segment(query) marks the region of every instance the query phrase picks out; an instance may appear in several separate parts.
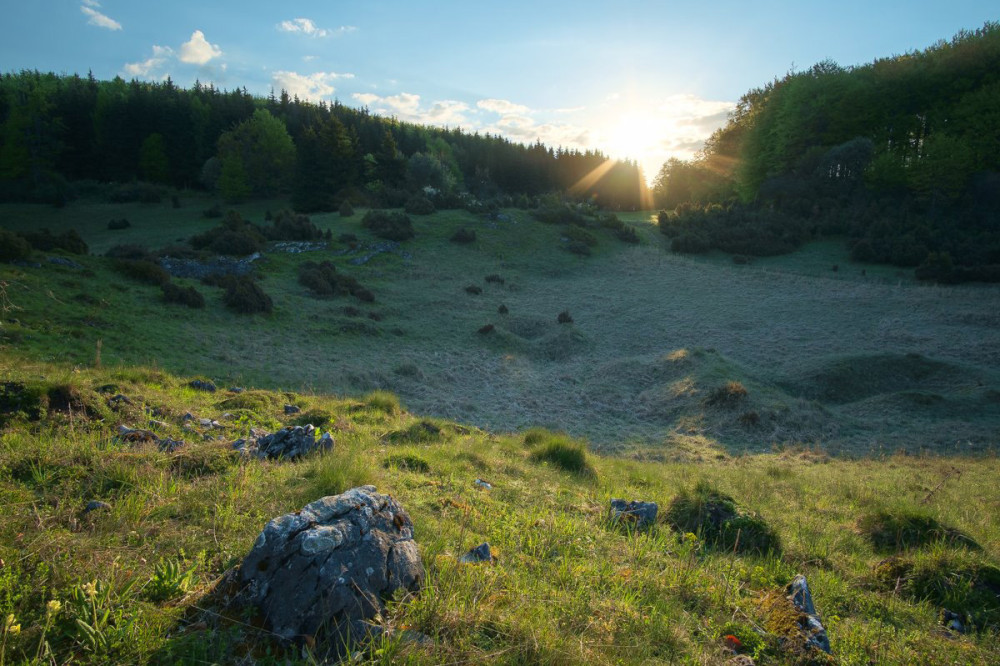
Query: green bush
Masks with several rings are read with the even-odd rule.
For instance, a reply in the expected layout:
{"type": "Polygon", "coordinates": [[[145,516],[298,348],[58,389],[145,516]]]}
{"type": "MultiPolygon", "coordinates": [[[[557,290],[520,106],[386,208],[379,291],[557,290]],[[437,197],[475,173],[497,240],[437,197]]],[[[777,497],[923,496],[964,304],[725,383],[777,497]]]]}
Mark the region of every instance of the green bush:
{"type": "Polygon", "coordinates": [[[954,528],[942,525],[930,515],[909,511],[897,511],[879,510],[861,516],[858,521],[858,530],[872,545],[876,550],[889,552],[905,550],[939,542],[966,547],[978,550],[980,546],[970,537],[954,528]]]}
{"type": "Polygon", "coordinates": [[[223,297],[223,301],[226,306],[235,312],[243,314],[269,314],[273,309],[273,301],[253,279],[247,276],[230,276],[232,279],[226,281],[226,290],[223,297]]]}
{"type": "Polygon", "coordinates": [[[31,244],[17,233],[0,228],[0,261],[6,262],[19,261],[24,261],[30,257],[32,250],[31,244]]]}
{"type": "Polygon", "coordinates": [[[116,271],[129,278],[137,281],[156,286],[163,286],[170,282],[170,275],[167,271],[157,264],[147,260],[120,259],[113,262],[113,266],[116,271]]]}
{"type": "Polygon", "coordinates": [[[389,391],[377,390],[366,395],[363,399],[363,405],[368,408],[377,411],[390,415],[396,415],[402,413],[402,407],[398,397],[389,391]]]}
{"type": "Polygon", "coordinates": [[[404,206],[405,213],[415,215],[428,215],[433,214],[436,210],[434,204],[426,197],[422,195],[414,195],[408,199],[404,206]]]}
{"type": "Polygon", "coordinates": [[[397,241],[406,240],[415,236],[411,220],[407,215],[397,212],[387,212],[383,210],[371,210],[362,218],[362,226],[372,231],[373,234],[381,238],[397,241]]]}
{"type": "Polygon", "coordinates": [[[563,230],[563,235],[572,241],[576,241],[584,244],[592,248],[598,244],[598,240],[596,236],[578,226],[569,226],[563,230]]]}
{"type": "Polygon", "coordinates": [[[216,254],[236,256],[244,256],[258,252],[262,249],[266,239],[260,228],[244,219],[235,211],[230,211],[220,225],[201,234],[190,237],[189,242],[192,247],[199,250],[207,250],[216,254]]]}
{"type": "Polygon", "coordinates": [[[29,232],[22,234],[34,249],[42,251],[62,250],[72,254],[83,255],[87,254],[89,249],[86,243],[75,229],[70,229],[57,235],[52,234],[47,228],[37,232],[29,232]]]}
{"type": "Polygon", "coordinates": [[[162,288],[165,302],[185,305],[193,309],[201,309],[205,307],[205,300],[202,294],[193,286],[182,287],[169,282],[162,285],[162,288]]]}
{"type": "Polygon", "coordinates": [[[780,541],[776,533],[762,518],[737,507],[734,499],[720,492],[705,481],[701,481],[691,490],[683,490],[670,504],[665,515],[667,522],[680,533],[695,533],[707,546],[723,551],[765,554],[769,552],[780,552],[780,541]]]}
{"type": "Polygon", "coordinates": [[[316,296],[326,296],[351,295],[364,302],[374,302],[375,298],[371,291],[365,288],[354,278],[339,273],[334,265],[329,260],[320,263],[306,262],[300,265],[298,280],[300,284],[306,287],[316,296]]]}
{"type": "Polygon", "coordinates": [[[355,211],[349,201],[345,200],[340,205],[338,211],[341,218],[353,216],[355,211]]]}
{"type": "Polygon", "coordinates": [[[563,470],[577,474],[593,474],[593,470],[587,459],[586,447],[583,443],[576,441],[561,433],[546,433],[537,442],[530,456],[531,460],[537,462],[547,462],[563,470]]]}
{"type": "Polygon", "coordinates": [[[298,214],[288,210],[283,210],[274,215],[272,225],[263,228],[262,233],[268,240],[279,241],[313,241],[325,238],[329,232],[325,234],[306,215],[298,214]]]}

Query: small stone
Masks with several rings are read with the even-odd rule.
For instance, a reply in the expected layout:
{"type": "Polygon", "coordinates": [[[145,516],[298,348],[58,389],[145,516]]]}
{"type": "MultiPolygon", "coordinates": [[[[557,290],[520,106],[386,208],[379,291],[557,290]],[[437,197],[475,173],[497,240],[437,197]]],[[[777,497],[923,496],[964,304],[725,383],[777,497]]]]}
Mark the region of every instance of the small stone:
{"type": "Polygon", "coordinates": [[[197,380],[193,380],[187,385],[196,390],[214,393],[217,389],[216,385],[209,381],[197,380]]]}
{"type": "Polygon", "coordinates": [[[301,412],[301,408],[295,405],[287,404],[284,407],[284,414],[289,415],[296,414],[301,412]]]}
{"type": "Polygon", "coordinates": [[[474,484],[482,488],[488,490],[493,488],[492,484],[488,482],[478,478],[474,480],[474,484]]]}
{"type": "Polygon", "coordinates": [[[88,513],[92,511],[101,510],[111,510],[111,505],[105,502],[96,500],[91,500],[86,506],[83,513],[88,513]]]}
{"type": "Polygon", "coordinates": [[[610,504],[610,513],[612,521],[631,524],[640,529],[655,523],[658,510],[658,506],[655,502],[637,501],[627,501],[622,499],[612,498],[610,504]]]}
{"type": "Polygon", "coordinates": [[[186,412],[188,413],[185,413],[182,419],[184,421],[189,421],[194,419],[195,417],[190,412],[186,412]]]}
{"type": "Polygon", "coordinates": [[[176,440],[169,437],[162,439],[157,443],[158,447],[161,452],[172,453],[184,446],[185,442],[182,440],[176,440]]]}
{"type": "Polygon", "coordinates": [[[201,418],[198,420],[200,425],[204,427],[210,427],[212,424],[212,420],[207,418],[201,418]]]}
{"type": "Polygon", "coordinates": [[[485,542],[472,549],[460,557],[459,561],[463,563],[493,562],[493,557],[488,542],[485,542]]]}

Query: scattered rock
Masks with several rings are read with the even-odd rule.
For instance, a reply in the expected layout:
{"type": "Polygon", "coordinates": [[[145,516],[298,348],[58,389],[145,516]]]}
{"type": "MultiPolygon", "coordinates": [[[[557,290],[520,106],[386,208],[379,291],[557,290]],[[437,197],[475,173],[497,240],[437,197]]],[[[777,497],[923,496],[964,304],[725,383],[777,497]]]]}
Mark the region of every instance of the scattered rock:
{"type": "Polygon", "coordinates": [[[67,258],[63,257],[48,257],[48,262],[52,264],[60,265],[68,267],[74,269],[82,269],[83,266],[67,258]]]}
{"type": "Polygon", "coordinates": [[[829,654],[831,650],[829,639],[816,611],[805,576],[800,574],[796,576],[786,589],[788,599],[798,611],[806,615],[807,619],[803,631],[806,635],[806,641],[808,645],[815,647],[829,654]]]}
{"type": "Polygon", "coordinates": [[[199,279],[212,276],[227,275],[245,275],[251,272],[254,267],[253,263],[262,257],[260,253],[254,253],[244,258],[222,257],[217,257],[205,262],[195,260],[170,257],[163,257],[158,261],[161,267],[174,277],[183,277],[199,279]]]}
{"type": "Polygon", "coordinates": [[[317,251],[327,249],[328,243],[321,241],[286,241],[274,243],[271,249],[272,251],[296,254],[304,252],[317,251]]]}
{"type": "Polygon", "coordinates": [[[488,490],[493,488],[492,484],[484,480],[478,478],[474,480],[474,484],[484,489],[488,490]]]}
{"type": "Polygon", "coordinates": [[[165,428],[169,427],[169,424],[154,419],[150,419],[147,425],[151,427],[165,428]]]}
{"type": "Polygon", "coordinates": [[[175,440],[169,437],[165,438],[161,439],[157,442],[158,449],[162,452],[173,453],[185,445],[185,440],[175,440]]]}
{"type": "Polygon", "coordinates": [[[459,558],[459,562],[466,563],[493,562],[493,558],[490,547],[489,542],[485,542],[470,550],[459,558]]]}
{"type": "Polygon", "coordinates": [[[268,434],[258,437],[254,441],[238,440],[234,444],[234,448],[239,449],[249,455],[253,455],[259,458],[284,459],[296,458],[310,453],[316,450],[328,450],[332,448],[334,441],[329,433],[324,433],[320,439],[316,441],[316,430],[313,425],[309,424],[303,426],[289,426],[272,434],[268,434]]]}
{"type": "Polygon", "coordinates": [[[242,387],[230,387],[228,390],[229,392],[238,394],[244,392],[246,389],[242,387]]]}
{"type": "Polygon", "coordinates": [[[150,430],[130,428],[121,424],[119,431],[118,438],[122,441],[134,444],[153,442],[157,442],[159,439],[157,435],[150,430]]]}
{"type": "Polygon", "coordinates": [[[212,420],[207,418],[200,418],[199,421],[199,425],[203,426],[204,427],[211,427],[212,423],[212,420]]]}
{"type": "Polygon", "coordinates": [[[126,396],[119,393],[108,399],[108,405],[111,407],[118,407],[123,404],[125,405],[132,406],[133,404],[132,400],[126,396]]]}
{"type": "Polygon", "coordinates": [[[84,509],[83,513],[87,513],[98,510],[111,510],[111,505],[106,502],[95,500],[91,500],[84,509]]]}
{"type": "Polygon", "coordinates": [[[186,412],[181,420],[185,421],[185,422],[193,420],[195,417],[190,412],[186,412]]]}
{"type": "Polygon", "coordinates": [[[942,609],[941,616],[942,622],[947,629],[960,633],[965,633],[965,628],[961,621],[962,619],[960,615],[946,609],[942,609]]]}
{"type": "Polygon", "coordinates": [[[199,390],[214,393],[217,389],[216,385],[209,381],[197,380],[193,380],[187,385],[195,390],[199,390]]]}
{"type": "Polygon", "coordinates": [[[284,407],[284,414],[289,415],[296,414],[301,412],[301,408],[295,405],[287,404],[284,407]]]}
{"type": "Polygon", "coordinates": [[[423,583],[424,569],[413,536],[413,524],[407,513],[391,496],[378,494],[374,486],[361,486],[339,495],[324,497],[295,512],[270,520],[240,567],[237,576],[241,588],[235,599],[236,603],[253,607],[267,628],[283,639],[313,642],[323,638],[332,646],[362,640],[368,632],[366,623],[384,610],[383,600],[398,591],[417,592],[423,583]]]}
{"type": "Polygon", "coordinates": [[[613,521],[631,525],[638,529],[655,524],[658,510],[658,506],[655,502],[635,501],[627,501],[622,499],[612,498],[610,502],[610,516],[613,521]]]}

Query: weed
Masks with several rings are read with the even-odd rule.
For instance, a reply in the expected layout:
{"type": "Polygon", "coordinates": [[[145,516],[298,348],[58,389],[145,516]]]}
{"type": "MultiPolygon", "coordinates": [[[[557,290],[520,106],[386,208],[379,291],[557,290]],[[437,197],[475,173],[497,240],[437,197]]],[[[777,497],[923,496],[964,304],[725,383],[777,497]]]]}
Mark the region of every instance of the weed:
{"type": "Polygon", "coordinates": [[[367,394],[362,400],[363,405],[369,409],[389,415],[398,415],[403,411],[398,397],[393,393],[386,391],[378,390],[367,394]]]}
{"type": "Polygon", "coordinates": [[[577,474],[592,475],[594,471],[587,458],[586,446],[581,442],[573,440],[567,436],[562,434],[550,433],[536,445],[529,457],[535,462],[547,462],[563,470],[577,474]]]}
{"type": "Polygon", "coordinates": [[[730,381],[725,384],[714,388],[705,399],[705,404],[709,406],[714,406],[726,408],[734,408],[746,400],[748,396],[748,392],[741,382],[737,381],[730,381]]]}
{"type": "Polygon", "coordinates": [[[145,597],[154,602],[161,602],[177,598],[191,590],[196,581],[196,574],[197,564],[186,569],[181,556],[162,559],[155,567],[154,573],[144,588],[145,597]]]}

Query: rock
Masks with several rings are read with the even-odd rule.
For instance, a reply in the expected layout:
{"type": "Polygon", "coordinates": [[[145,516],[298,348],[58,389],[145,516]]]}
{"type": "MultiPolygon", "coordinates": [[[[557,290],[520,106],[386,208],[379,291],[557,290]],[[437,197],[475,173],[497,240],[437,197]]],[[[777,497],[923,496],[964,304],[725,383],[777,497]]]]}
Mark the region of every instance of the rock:
{"type": "Polygon", "coordinates": [[[621,499],[613,498],[610,502],[610,516],[613,521],[629,524],[638,529],[655,524],[658,510],[658,506],[655,502],[635,501],[628,501],[621,499]]]}
{"type": "Polygon", "coordinates": [[[159,437],[150,430],[129,428],[129,427],[123,425],[119,426],[119,433],[118,438],[123,441],[135,444],[140,443],[155,442],[159,441],[159,437]]]}
{"type": "Polygon", "coordinates": [[[217,388],[215,384],[209,381],[197,380],[193,380],[187,384],[188,386],[194,389],[212,393],[216,392],[217,388]]]}
{"type": "Polygon", "coordinates": [[[287,415],[296,414],[301,412],[301,408],[295,405],[286,404],[284,407],[284,413],[287,415]]]}
{"type": "Polygon", "coordinates": [[[754,666],[755,663],[752,658],[747,655],[738,655],[729,659],[723,663],[723,666],[754,666]]]}
{"type": "Polygon", "coordinates": [[[132,406],[133,404],[132,400],[126,396],[119,393],[108,399],[109,406],[115,407],[123,404],[127,405],[132,406]]]}
{"type": "Polygon", "coordinates": [[[488,542],[485,542],[472,549],[460,557],[459,561],[463,563],[493,562],[493,558],[490,547],[488,542]]]}
{"type": "Polygon", "coordinates": [[[195,417],[190,412],[186,412],[188,413],[185,413],[182,420],[186,422],[186,421],[190,421],[194,419],[195,417]]]}
{"type": "Polygon", "coordinates": [[[268,629],[285,640],[327,638],[332,645],[363,639],[366,633],[366,623],[384,610],[383,600],[399,590],[414,592],[420,590],[424,577],[424,569],[413,536],[413,524],[405,510],[390,496],[378,494],[374,486],[361,486],[339,495],[324,497],[295,512],[275,518],[268,523],[240,567],[237,576],[240,587],[235,602],[253,607],[268,629]]]}
{"type": "Polygon", "coordinates": [[[67,258],[63,257],[48,257],[48,262],[52,264],[60,265],[68,267],[74,269],[82,269],[83,266],[67,258]]]}
{"type": "Polygon", "coordinates": [[[96,500],[91,500],[86,506],[83,512],[87,513],[98,510],[111,510],[111,505],[105,502],[96,500]]]}
{"type": "Polygon", "coordinates": [[[960,633],[965,633],[965,628],[961,621],[962,619],[960,615],[946,609],[942,609],[941,616],[942,622],[947,629],[960,633]]]}
{"type": "Polygon", "coordinates": [[[788,599],[798,611],[807,616],[806,625],[802,629],[806,636],[807,644],[817,648],[829,654],[831,650],[829,639],[816,611],[805,576],[800,574],[796,576],[786,589],[788,599]]]}
{"type": "Polygon", "coordinates": [[[150,419],[147,425],[150,427],[166,428],[169,427],[169,424],[155,419],[150,419]]]}
{"type": "Polygon", "coordinates": [[[228,390],[229,392],[238,394],[243,392],[246,390],[242,387],[230,387],[228,390]]]}
{"type": "Polygon", "coordinates": [[[226,257],[217,257],[204,262],[192,259],[185,259],[170,257],[162,257],[159,261],[160,266],[174,277],[202,278],[219,275],[244,275],[250,273],[254,268],[253,262],[257,261],[261,256],[260,252],[256,252],[244,258],[226,257]]]}
{"type": "Polygon", "coordinates": [[[200,418],[199,421],[199,425],[203,426],[204,427],[210,427],[212,424],[212,420],[207,418],[200,418]]]}
{"type": "Polygon", "coordinates": [[[484,480],[478,478],[474,480],[474,484],[486,490],[489,490],[493,488],[492,484],[484,480]]]}
{"type": "Polygon", "coordinates": [[[271,434],[258,437],[255,442],[246,447],[248,452],[260,458],[283,458],[287,459],[300,457],[316,450],[327,450],[332,448],[334,442],[329,433],[325,433],[317,442],[315,438],[316,432],[314,425],[309,424],[305,426],[290,426],[271,434]]]}
{"type": "Polygon", "coordinates": [[[184,440],[175,440],[167,436],[166,438],[160,439],[157,443],[158,448],[161,452],[172,453],[185,445],[184,440]]]}

